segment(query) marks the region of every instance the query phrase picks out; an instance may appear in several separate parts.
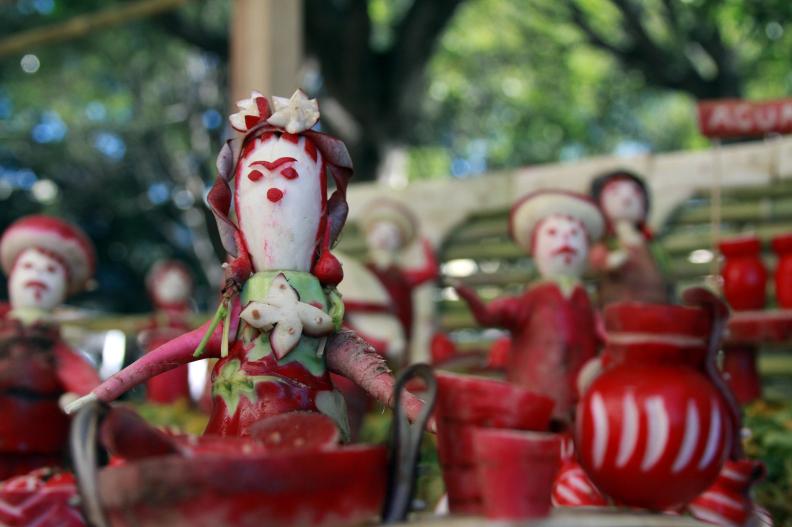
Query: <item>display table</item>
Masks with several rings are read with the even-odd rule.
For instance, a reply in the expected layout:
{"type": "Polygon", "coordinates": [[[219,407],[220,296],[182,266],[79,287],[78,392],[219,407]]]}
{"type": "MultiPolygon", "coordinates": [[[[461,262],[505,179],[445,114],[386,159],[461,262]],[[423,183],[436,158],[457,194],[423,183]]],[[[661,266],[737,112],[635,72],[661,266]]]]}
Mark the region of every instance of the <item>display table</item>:
{"type": "Polygon", "coordinates": [[[540,527],[704,527],[709,524],[702,523],[688,516],[674,516],[613,509],[604,510],[560,508],[554,510],[551,516],[539,520],[527,521],[488,521],[480,517],[441,517],[415,518],[403,527],[472,527],[484,525],[540,527]]]}
{"type": "Polygon", "coordinates": [[[732,313],[724,341],[725,357],[723,367],[727,380],[737,399],[743,405],[761,397],[761,383],[757,367],[757,351],[762,344],[789,344],[792,348],[792,309],[780,310],[736,311],[732,313]]]}

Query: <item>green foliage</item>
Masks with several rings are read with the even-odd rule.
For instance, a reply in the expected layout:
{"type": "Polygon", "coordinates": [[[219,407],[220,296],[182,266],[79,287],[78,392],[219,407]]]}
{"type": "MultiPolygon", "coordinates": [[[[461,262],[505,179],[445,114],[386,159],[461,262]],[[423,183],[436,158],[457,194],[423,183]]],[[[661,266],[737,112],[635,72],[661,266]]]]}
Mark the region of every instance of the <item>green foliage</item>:
{"type": "MultiPolygon", "coordinates": [[[[638,6],[647,35],[658,49],[676,59],[675,64],[651,64],[642,69],[631,66],[633,50],[620,54],[592,44],[564,6],[577,3],[592,29],[607,39],[605,44],[618,51],[635,40],[613,0],[506,2],[498,0],[468,0],[460,9],[443,36],[428,71],[428,89],[423,105],[424,119],[413,127],[413,141],[446,147],[449,161],[457,160],[452,171],[459,176],[489,168],[503,168],[610,153],[658,152],[703,147],[708,142],[698,134],[694,98],[688,91],[670,89],[644,70],[667,67],[669,76],[699,75],[703,82],[710,82],[724,64],[734,65],[739,77],[728,80],[752,98],[785,97],[792,89],[792,76],[788,71],[792,34],[789,3],[688,1],[684,2],[623,2],[638,6]],[[704,49],[710,35],[704,21],[719,29],[725,56],[704,49]],[[668,12],[666,5],[674,6],[674,17],[668,12]]],[[[428,172],[428,167],[411,166],[413,180],[428,172]]]]}
{"type": "Polygon", "coordinates": [[[751,457],[763,460],[766,465],[768,473],[766,479],[755,487],[756,500],[769,510],[775,521],[775,525],[782,527],[792,526],[792,402],[785,401],[758,401],[745,408],[745,425],[751,430],[751,435],[746,441],[746,453],[751,457]]]}
{"type": "MultiPolygon", "coordinates": [[[[29,74],[22,70],[18,56],[0,58],[0,105],[6,109],[0,124],[0,229],[25,213],[44,212],[65,217],[81,225],[97,245],[99,292],[82,297],[82,303],[112,311],[142,311],[148,308],[143,281],[144,274],[157,259],[174,256],[193,264],[200,287],[205,284],[193,250],[197,234],[207,232],[202,203],[203,184],[212,176],[212,160],[223,124],[208,130],[201,119],[207,111],[220,111],[226,105],[218,86],[224,82],[224,64],[157,29],[150,20],[120,26],[65,43],[29,50],[41,63],[38,70],[29,74]],[[37,181],[54,183],[56,195],[45,195],[6,176],[17,171],[32,171],[37,181]]],[[[50,14],[22,13],[16,6],[34,3],[22,1],[0,6],[0,32],[56,23],[78,14],[85,14],[108,6],[110,2],[53,2],[54,10],[50,14]]]]}

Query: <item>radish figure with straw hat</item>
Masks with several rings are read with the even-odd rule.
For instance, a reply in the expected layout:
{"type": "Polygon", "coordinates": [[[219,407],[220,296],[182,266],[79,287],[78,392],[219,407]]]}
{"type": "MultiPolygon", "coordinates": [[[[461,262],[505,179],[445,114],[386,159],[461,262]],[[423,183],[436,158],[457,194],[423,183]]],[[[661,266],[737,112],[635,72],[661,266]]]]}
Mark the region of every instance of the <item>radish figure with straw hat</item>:
{"type": "MultiPolygon", "coordinates": [[[[400,253],[410,246],[418,235],[418,223],[412,212],[404,205],[392,199],[380,198],[370,203],[360,219],[365,234],[368,251],[368,261],[365,266],[375,274],[389,294],[392,307],[401,324],[408,343],[412,333],[413,319],[413,292],[418,286],[438,278],[438,267],[434,252],[428,240],[422,239],[423,265],[415,268],[404,268],[398,261],[400,253]]],[[[410,362],[406,356],[402,363],[410,362]]]]}
{"type": "Polygon", "coordinates": [[[508,380],[555,399],[554,418],[566,423],[570,421],[579,395],[576,385],[577,377],[585,362],[595,357],[600,340],[597,331],[596,317],[587,293],[580,280],[585,269],[589,247],[603,232],[604,220],[597,206],[585,196],[575,193],[556,190],[543,190],[525,196],[512,207],[510,218],[510,232],[516,243],[533,257],[541,278],[521,295],[496,299],[488,304],[483,302],[472,289],[460,285],[456,286],[459,295],[466,301],[480,325],[508,329],[511,333],[512,343],[506,370],[508,380]]]}
{"type": "MultiPolygon", "coordinates": [[[[251,426],[263,418],[294,411],[322,412],[334,420],[343,434],[349,430],[342,395],[332,388],[330,371],[349,378],[382,403],[392,402],[394,380],[383,359],[356,334],[341,329],[343,303],[335,288],[343,276],[341,266],[330,250],[347,217],[346,188],[353,169],[346,147],[341,141],[312,129],[319,119],[318,103],[298,90],[289,98],[274,97],[272,103],[258,92],[237,103],[239,111],[229,117],[232,127],[244,135],[236,155],[229,140],[217,158],[218,177],[208,196],[229,261],[225,266],[227,279],[220,305],[214,317],[202,327],[165,343],[101,384],[88,396],[68,407],[71,412],[92,400],[110,401],[146,379],[181,364],[204,358],[219,358],[212,374],[212,413],[205,433],[233,436],[249,435],[251,426]],[[336,186],[328,199],[328,175],[336,186]]],[[[405,411],[412,419],[419,414],[423,403],[415,397],[405,398],[405,411]]]]}
{"type": "Polygon", "coordinates": [[[93,274],[95,258],[91,242],[79,229],[56,218],[45,216],[27,216],[15,222],[5,231],[0,242],[0,264],[7,275],[10,305],[0,321],[0,425],[0,480],[38,467],[60,464],[67,443],[69,420],[59,404],[78,395],[85,395],[99,384],[99,377],[91,364],[71,349],[61,338],[60,329],[53,316],[53,310],[62,304],[67,295],[81,291],[93,274]]]}

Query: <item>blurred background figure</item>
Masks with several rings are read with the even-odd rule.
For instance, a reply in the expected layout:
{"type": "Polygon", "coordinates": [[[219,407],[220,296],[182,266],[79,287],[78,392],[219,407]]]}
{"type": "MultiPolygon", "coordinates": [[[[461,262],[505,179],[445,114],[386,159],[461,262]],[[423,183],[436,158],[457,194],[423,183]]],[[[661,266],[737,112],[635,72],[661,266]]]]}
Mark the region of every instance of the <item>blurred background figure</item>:
{"type": "MultiPolygon", "coordinates": [[[[148,325],[139,335],[139,342],[145,353],[166,342],[193,329],[189,321],[191,296],[193,291],[193,280],[187,267],[180,262],[172,260],[163,260],[155,264],[146,276],[146,285],[155,311],[148,325]]],[[[182,399],[190,400],[190,390],[188,365],[183,365],[151,378],[146,384],[148,401],[159,403],[172,403],[182,399]]],[[[206,368],[202,363],[200,369],[206,368]]]]}
{"type": "Polygon", "coordinates": [[[60,406],[77,396],[89,393],[100,381],[92,364],[69,347],[61,338],[59,325],[53,317],[53,311],[64,302],[67,296],[81,291],[92,276],[96,264],[93,245],[81,230],[56,218],[45,216],[26,216],[7,228],[0,242],[0,262],[8,280],[10,302],[0,320],[0,450],[0,480],[35,468],[61,464],[65,454],[69,420],[60,406]]]}
{"type": "MultiPolygon", "coordinates": [[[[391,307],[401,324],[405,338],[409,341],[412,335],[413,321],[413,292],[418,287],[437,278],[439,271],[435,255],[430,243],[425,239],[420,240],[423,256],[423,261],[421,267],[409,268],[400,263],[400,257],[419,237],[419,226],[414,214],[404,205],[397,201],[384,198],[380,198],[368,204],[360,220],[365,236],[367,251],[367,260],[366,267],[378,278],[389,295],[391,307]]],[[[398,365],[408,364],[410,360],[408,355],[399,360],[398,365]]]]}
{"type": "Polygon", "coordinates": [[[607,238],[593,248],[590,259],[596,274],[599,306],[621,301],[634,301],[650,303],[666,303],[670,301],[669,283],[663,274],[652,246],[652,234],[648,224],[651,196],[645,182],[638,176],[626,170],[617,170],[597,176],[591,184],[591,195],[605,216],[607,228],[607,238]]]}

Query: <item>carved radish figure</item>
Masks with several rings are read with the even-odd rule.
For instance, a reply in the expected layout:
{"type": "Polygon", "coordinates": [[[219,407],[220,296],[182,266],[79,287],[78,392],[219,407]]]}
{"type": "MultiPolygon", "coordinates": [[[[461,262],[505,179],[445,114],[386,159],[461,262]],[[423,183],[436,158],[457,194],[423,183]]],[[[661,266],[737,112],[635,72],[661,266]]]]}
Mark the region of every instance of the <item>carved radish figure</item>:
{"type": "MultiPolygon", "coordinates": [[[[427,239],[421,240],[423,260],[421,267],[407,268],[398,262],[400,254],[412,244],[418,235],[418,223],[412,212],[404,205],[394,200],[381,198],[374,201],[368,205],[361,218],[361,223],[364,229],[368,251],[368,261],[366,265],[379,279],[389,294],[393,311],[401,322],[405,337],[409,340],[412,334],[413,318],[413,294],[416,288],[435,279],[438,275],[438,267],[434,252],[427,239]]],[[[410,361],[408,356],[398,362],[405,363],[410,361]]]]}
{"type": "MultiPolygon", "coordinates": [[[[145,351],[151,351],[171,339],[185,333],[191,329],[188,319],[190,298],[192,291],[192,278],[186,266],[180,262],[172,260],[164,260],[156,263],[149,272],[146,278],[148,292],[156,311],[149,324],[140,334],[138,338],[145,351]]],[[[147,399],[157,403],[171,403],[180,399],[186,399],[190,397],[187,365],[183,365],[151,378],[147,383],[147,399]]]]}
{"type": "MultiPolygon", "coordinates": [[[[344,308],[335,287],[343,277],[341,266],[329,251],[347,218],[346,187],[352,172],[352,163],[343,142],[312,129],[319,117],[318,103],[298,90],[290,99],[273,97],[273,113],[268,100],[258,92],[238,103],[240,111],[230,117],[233,128],[245,134],[236,157],[229,142],[222,150],[217,161],[219,176],[208,196],[225,249],[232,258],[226,266],[227,280],[222,302],[213,319],[202,327],[162,345],[100,385],[90,396],[72,405],[72,411],[92,398],[110,402],[128,389],[158,373],[199,358],[219,357],[212,375],[213,410],[206,432],[224,435],[249,435],[249,428],[262,418],[292,411],[319,411],[333,418],[343,433],[348,431],[343,399],[330,383],[330,370],[347,377],[383,403],[391,403],[394,380],[383,360],[356,334],[340,329],[344,308]],[[328,173],[335,183],[335,190],[328,200],[328,173]],[[229,215],[233,200],[237,222],[229,215]]],[[[423,403],[410,396],[405,401],[407,413],[414,418],[423,403]]]]}
{"type": "Polygon", "coordinates": [[[644,181],[636,175],[626,170],[616,170],[599,176],[592,182],[591,193],[593,198],[601,208],[606,219],[608,235],[604,243],[596,245],[591,251],[591,263],[598,276],[598,301],[601,306],[618,301],[635,301],[657,303],[667,303],[669,288],[658,264],[658,260],[651,242],[652,235],[647,225],[650,206],[650,193],[644,181]]]}
{"type": "Polygon", "coordinates": [[[59,400],[86,394],[100,382],[95,369],[63,341],[52,313],[65,299],[66,295],[78,292],[84,288],[94,269],[94,251],[90,241],[80,230],[58,219],[45,216],[28,216],[17,221],[6,230],[0,242],[0,263],[8,276],[10,307],[0,320],[0,413],[4,417],[0,421],[0,479],[26,472],[33,468],[60,464],[66,444],[69,421],[59,405],[59,400]]]}
{"type": "Polygon", "coordinates": [[[513,341],[506,370],[508,380],[555,400],[554,417],[569,422],[578,397],[576,379],[583,365],[596,355],[599,340],[597,335],[595,314],[580,278],[584,271],[590,244],[602,235],[604,221],[596,205],[585,196],[569,192],[548,190],[531,193],[513,205],[510,217],[510,231],[517,244],[533,256],[542,279],[530,287],[521,295],[497,299],[485,305],[472,289],[460,285],[455,288],[468,304],[477,321],[484,326],[497,326],[510,330],[513,341]]]}

